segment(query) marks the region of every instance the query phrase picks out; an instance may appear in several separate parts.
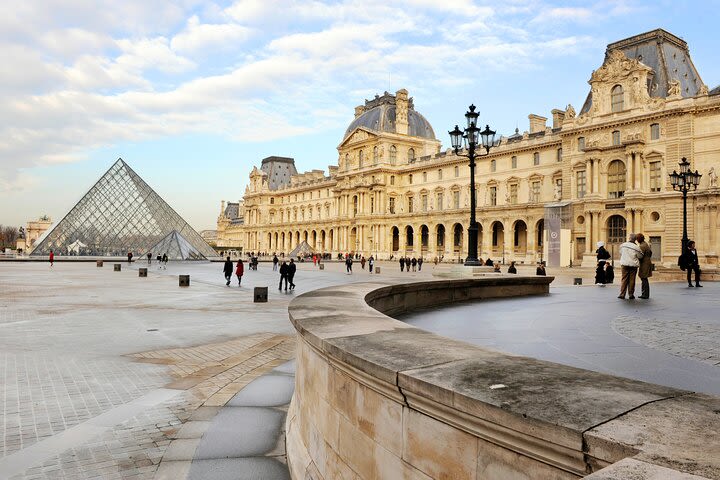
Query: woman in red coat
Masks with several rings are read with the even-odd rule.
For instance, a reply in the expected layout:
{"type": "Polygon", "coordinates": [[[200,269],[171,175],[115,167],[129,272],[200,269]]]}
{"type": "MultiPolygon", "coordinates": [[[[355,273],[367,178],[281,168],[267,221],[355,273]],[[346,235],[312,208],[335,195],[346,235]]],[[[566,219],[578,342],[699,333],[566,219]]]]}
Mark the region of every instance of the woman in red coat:
{"type": "Polygon", "coordinates": [[[53,250],[50,250],[49,257],[49,262],[51,267],[53,266],[54,260],[54,254],[53,250]]]}
{"type": "Polygon", "coordinates": [[[235,272],[238,279],[238,284],[240,287],[242,275],[244,274],[244,267],[242,259],[239,259],[237,263],[236,272],[235,272]]]}

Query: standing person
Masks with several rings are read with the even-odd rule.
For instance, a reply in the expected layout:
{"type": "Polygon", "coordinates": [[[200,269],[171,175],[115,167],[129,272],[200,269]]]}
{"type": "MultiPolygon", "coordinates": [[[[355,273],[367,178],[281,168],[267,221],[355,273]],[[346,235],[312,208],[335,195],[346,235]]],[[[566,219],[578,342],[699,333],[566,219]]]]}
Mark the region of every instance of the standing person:
{"type": "Polygon", "coordinates": [[[163,268],[166,269],[167,269],[168,257],[167,252],[163,254],[162,258],[163,268]]]}
{"type": "Polygon", "coordinates": [[[131,264],[133,255],[132,252],[128,252],[127,254],[128,264],[131,264]]]}
{"type": "Polygon", "coordinates": [[[418,260],[418,271],[421,271],[422,266],[423,262],[423,258],[421,257],[419,257],[418,260]]]}
{"type": "Polygon", "coordinates": [[[597,244],[596,256],[597,260],[597,264],[595,280],[595,284],[603,286],[607,283],[605,272],[605,264],[608,259],[610,259],[610,254],[604,246],[604,242],[600,241],[597,244]]]}
{"type": "Polygon", "coordinates": [[[508,269],[508,273],[511,274],[517,274],[517,270],[515,265],[515,261],[511,261],[510,265],[508,269]]]}
{"type": "Polygon", "coordinates": [[[687,271],[687,277],[688,287],[693,287],[692,280],[692,272],[695,271],[695,287],[701,288],[700,279],[701,271],[699,267],[699,262],[694,241],[688,241],[686,250],[681,256],[681,268],[686,269],[687,271]]]}
{"type": "Polygon", "coordinates": [[[364,256],[362,256],[360,261],[361,265],[361,269],[363,269],[364,270],[366,262],[366,260],[364,256]]]}
{"type": "Polygon", "coordinates": [[[283,261],[279,269],[280,276],[279,289],[280,290],[282,290],[283,279],[285,282],[285,291],[287,291],[288,283],[288,267],[287,262],[283,261]]]}
{"type": "Polygon", "coordinates": [[[369,272],[370,273],[372,274],[373,273],[374,261],[374,257],[371,255],[368,260],[369,272]]]}
{"type": "Polygon", "coordinates": [[[313,254],[312,259],[313,257],[313,262],[314,266],[317,265],[317,255],[315,254],[313,254]]]}
{"type": "Polygon", "coordinates": [[[635,243],[636,239],[636,234],[632,233],[628,236],[628,241],[624,243],[620,246],[620,252],[621,256],[620,260],[622,276],[621,279],[621,289],[618,298],[624,299],[627,290],[629,299],[635,299],[634,295],[637,272],[640,265],[640,260],[643,254],[639,246],[635,243]]]}
{"type": "Polygon", "coordinates": [[[287,281],[288,281],[290,285],[290,289],[292,290],[295,288],[294,279],[297,267],[292,258],[291,260],[290,258],[290,262],[288,266],[287,281]]]}
{"type": "Polygon", "coordinates": [[[278,255],[274,255],[273,260],[273,271],[277,271],[278,267],[279,260],[277,256],[278,255]]]}
{"type": "Polygon", "coordinates": [[[411,263],[411,259],[410,257],[406,257],[405,260],[406,268],[406,272],[410,272],[411,263]]]}
{"type": "Polygon", "coordinates": [[[416,270],[417,263],[417,259],[414,257],[412,257],[411,261],[412,271],[415,272],[416,270]]]}
{"type": "Polygon", "coordinates": [[[236,275],[238,280],[238,285],[240,288],[241,284],[241,280],[244,273],[244,266],[243,262],[241,258],[239,258],[237,264],[235,272],[236,275]]]}
{"type": "Polygon", "coordinates": [[[146,256],[147,256],[147,263],[149,267],[151,264],[152,254],[151,252],[148,252],[146,256]]]}
{"type": "Polygon", "coordinates": [[[49,259],[50,267],[52,268],[54,264],[54,253],[52,249],[51,249],[49,253],[49,259]]]}
{"type": "Polygon", "coordinates": [[[353,261],[351,256],[348,256],[346,259],[346,270],[348,274],[352,274],[352,267],[353,261]]]}
{"type": "Polygon", "coordinates": [[[541,262],[537,264],[536,273],[537,276],[546,276],[546,272],[544,262],[541,262]]]}
{"type": "Polygon", "coordinates": [[[491,258],[488,258],[484,265],[487,266],[494,266],[494,264],[491,258]]]}
{"type": "Polygon", "coordinates": [[[649,282],[648,278],[652,275],[652,252],[650,247],[646,241],[644,235],[641,233],[637,233],[637,240],[640,248],[643,254],[638,271],[638,276],[641,280],[641,292],[640,299],[649,299],[649,282]]]}
{"type": "Polygon", "coordinates": [[[402,273],[404,270],[405,263],[405,259],[404,257],[400,257],[399,261],[401,270],[402,273]]]}
{"type": "Polygon", "coordinates": [[[227,256],[224,264],[223,271],[226,281],[226,286],[230,286],[231,278],[233,271],[233,266],[232,261],[231,261],[229,256],[227,256]]]}

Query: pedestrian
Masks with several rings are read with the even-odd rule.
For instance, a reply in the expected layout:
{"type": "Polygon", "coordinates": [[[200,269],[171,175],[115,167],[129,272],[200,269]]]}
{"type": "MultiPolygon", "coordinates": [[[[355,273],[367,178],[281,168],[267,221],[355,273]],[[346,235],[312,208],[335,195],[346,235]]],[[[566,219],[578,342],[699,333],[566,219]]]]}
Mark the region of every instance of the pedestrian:
{"type": "Polygon", "coordinates": [[[517,274],[517,271],[514,260],[513,262],[512,260],[508,269],[508,273],[511,274],[517,274]]]}
{"type": "Polygon", "coordinates": [[[346,259],[346,270],[348,274],[352,274],[352,267],[353,261],[351,256],[348,256],[346,259]]]}
{"type": "Polygon", "coordinates": [[[412,271],[415,272],[416,270],[417,263],[417,259],[414,257],[412,257],[411,261],[412,271]]]}
{"type": "Polygon", "coordinates": [[[366,260],[364,256],[362,256],[360,262],[361,266],[361,270],[362,269],[364,270],[366,262],[366,260]]]}
{"type": "Polygon", "coordinates": [[[368,260],[369,273],[373,274],[374,261],[374,257],[371,255],[368,260]]]}
{"type": "Polygon", "coordinates": [[[237,264],[235,272],[236,275],[238,280],[238,285],[240,288],[241,284],[241,280],[244,273],[244,265],[241,258],[239,258],[237,264]]]}
{"type": "Polygon", "coordinates": [[[406,272],[410,272],[411,263],[411,259],[410,257],[406,257],[405,260],[406,268],[406,272]]]}
{"type": "Polygon", "coordinates": [[[278,267],[279,260],[277,256],[278,255],[274,255],[273,260],[273,271],[277,271],[278,267]]]}
{"type": "Polygon", "coordinates": [[[49,259],[50,267],[52,268],[54,264],[54,253],[52,249],[51,249],[49,253],[49,259]]]}
{"type": "Polygon", "coordinates": [[[127,255],[128,263],[129,265],[132,261],[132,259],[133,255],[132,252],[128,252],[127,255]]]}
{"type": "Polygon", "coordinates": [[[288,283],[288,267],[287,262],[283,261],[279,269],[280,276],[279,289],[280,290],[282,290],[283,279],[285,282],[285,291],[287,291],[288,283]]]}
{"type": "Polygon", "coordinates": [[[401,270],[402,273],[404,270],[405,263],[405,259],[404,257],[400,257],[399,261],[401,270]]]}
{"type": "Polygon", "coordinates": [[[231,278],[233,271],[233,266],[232,261],[231,261],[229,256],[227,256],[224,264],[223,271],[226,281],[226,286],[230,286],[231,278]]]}
{"type": "Polygon", "coordinates": [[[605,262],[605,279],[607,284],[612,284],[614,281],[614,268],[611,262],[605,262]]]}
{"type": "Polygon", "coordinates": [[[163,267],[166,271],[167,268],[168,258],[167,252],[163,254],[162,259],[163,267]]]}
{"type": "Polygon", "coordinates": [[[695,287],[701,288],[700,279],[701,271],[699,267],[699,262],[694,241],[688,241],[686,249],[680,257],[680,268],[687,271],[687,277],[688,287],[693,287],[692,280],[692,272],[695,271],[695,287]]]}
{"type": "Polygon", "coordinates": [[[605,271],[605,264],[610,257],[610,253],[605,249],[604,242],[600,241],[595,245],[597,245],[596,256],[597,262],[596,269],[595,284],[597,285],[604,286],[607,282],[605,271]]]}
{"type": "Polygon", "coordinates": [[[287,279],[287,280],[290,285],[290,289],[292,290],[295,288],[294,279],[297,267],[293,260],[294,259],[290,259],[290,262],[288,266],[287,279]]]}
{"type": "Polygon", "coordinates": [[[421,257],[419,257],[418,260],[418,271],[421,271],[422,266],[423,262],[423,258],[421,257]]]}
{"type": "Polygon", "coordinates": [[[314,266],[317,265],[317,255],[315,254],[313,254],[312,259],[313,257],[313,262],[314,266]]]}
{"type": "Polygon", "coordinates": [[[635,299],[634,293],[637,273],[643,254],[639,246],[635,243],[636,239],[636,234],[632,233],[628,237],[628,241],[624,243],[620,246],[620,252],[621,256],[620,260],[622,276],[620,294],[617,298],[624,299],[627,291],[629,300],[635,299]]]}
{"type": "Polygon", "coordinates": [[[546,276],[546,273],[545,266],[544,262],[541,262],[537,264],[536,273],[537,276],[546,276]]]}
{"type": "Polygon", "coordinates": [[[641,233],[637,233],[637,240],[640,248],[643,254],[638,271],[638,276],[641,280],[641,295],[637,298],[644,299],[649,299],[649,282],[648,278],[652,275],[652,253],[651,248],[645,240],[645,236],[641,233]]]}
{"type": "Polygon", "coordinates": [[[499,263],[498,264],[494,264],[493,268],[495,273],[501,273],[501,267],[499,263]]]}
{"type": "Polygon", "coordinates": [[[487,266],[493,266],[494,264],[491,258],[488,258],[484,265],[487,266]]]}
{"type": "Polygon", "coordinates": [[[146,256],[147,256],[147,263],[149,267],[151,264],[152,254],[151,252],[148,252],[146,256]]]}
{"type": "Polygon", "coordinates": [[[439,261],[438,257],[436,255],[434,258],[434,265],[437,266],[439,261]]]}

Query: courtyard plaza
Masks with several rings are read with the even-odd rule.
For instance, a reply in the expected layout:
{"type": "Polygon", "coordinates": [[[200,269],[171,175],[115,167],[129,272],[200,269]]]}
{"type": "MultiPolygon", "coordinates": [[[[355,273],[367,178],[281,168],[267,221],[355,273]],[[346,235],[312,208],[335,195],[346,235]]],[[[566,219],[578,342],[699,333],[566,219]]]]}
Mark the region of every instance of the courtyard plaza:
{"type": "MultiPolygon", "coordinates": [[[[344,263],[328,262],[321,271],[310,262],[297,264],[296,290],[286,293],[276,289],[279,276],[270,263],[261,262],[257,271],[246,268],[242,287],[225,285],[221,263],[171,263],[163,270],[153,261],[147,278],[139,278],[137,268],[148,266],[141,260],[114,272],[110,261],[100,268],[89,262],[21,262],[0,262],[0,434],[0,478],[139,478],[288,478],[284,456],[283,421],[293,387],[295,332],[287,317],[287,306],[297,295],[326,286],[379,279],[397,282],[434,279],[433,273],[449,272],[453,266],[424,263],[422,272],[400,272],[398,262],[377,262],[382,274],[372,276],[355,261],[353,275],[346,274],[344,263]],[[257,286],[269,286],[268,303],[253,303],[253,290],[257,286]],[[190,288],[178,287],[178,274],[190,274],[190,288]]],[[[696,391],[720,394],[720,323],[717,319],[718,284],[707,282],[704,290],[686,289],[684,282],[654,283],[651,301],[619,301],[616,286],[593,287],[591,269],[549,269],[548,274],[557,276],[549,296],[491,301],[460,306],[414,315],[412,323],[433,330],[433,316],[443,324],[440,333],[501,350],[696,391]],[[572,280],[581,275],[586,286],[572,286],[572,280]]],[[[520,274],[534,274],[534,266],[519,266],[520,274]]]]}

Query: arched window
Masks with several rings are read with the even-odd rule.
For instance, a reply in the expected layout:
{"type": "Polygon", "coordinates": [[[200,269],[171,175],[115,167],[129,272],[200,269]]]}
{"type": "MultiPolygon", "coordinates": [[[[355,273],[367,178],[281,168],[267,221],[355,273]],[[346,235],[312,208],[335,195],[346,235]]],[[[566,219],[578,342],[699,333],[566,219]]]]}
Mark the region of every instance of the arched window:
{"type": "Polygon", "coordinates": [[[624,163],[619,160],[613,160],[608,167],[608,198],[620,198],[624,196],[626,185],[626,171],[624,163]]]}
{"type": "Polygon", "coordinates": [[[612,112],[619,112],[624,110],[624,100],[623,89],[621,85],[617,85],[612,88],[611,93],[611,100],[612,112]]]}
{"type": "Polygon", "coordinates": [[[413,148],[410,148],[408,151],[408,163],[413,163],[415,160],[415,152],[413,148]]]}
{"type": "Polygon", "coordinates": [[[364,151],[360,150],[358,156],[358,168],[363,168],[364,158],[363,152],[364,151]]]}
{"type": "Polygon", "coordinates": [[[437,232],[436,243],[439,251],[445,244],[445,229],[444,225],[441,224],[437,226],[437,232]]]}
{"type": "Polygon", "coordinates": [[[396,164],[397,156],[397,149],[395,145],[392,145],[390,148],[390,163],[391,165],[395,165],[396,164]]]}
{"type": "Polygon", "coordinates": [[[378,148],[376,145],[373,150],[373,160],[374,164],[378,164],[379,159],[378,148]]]}

